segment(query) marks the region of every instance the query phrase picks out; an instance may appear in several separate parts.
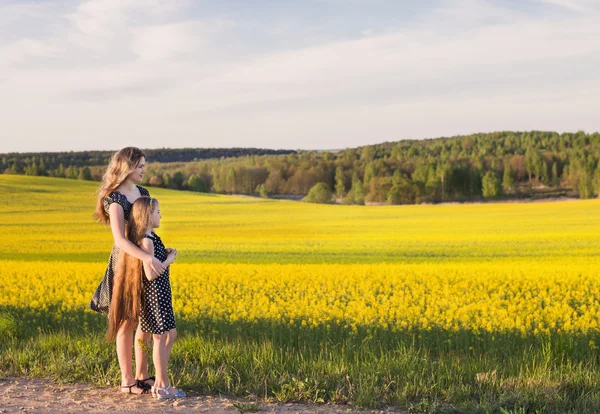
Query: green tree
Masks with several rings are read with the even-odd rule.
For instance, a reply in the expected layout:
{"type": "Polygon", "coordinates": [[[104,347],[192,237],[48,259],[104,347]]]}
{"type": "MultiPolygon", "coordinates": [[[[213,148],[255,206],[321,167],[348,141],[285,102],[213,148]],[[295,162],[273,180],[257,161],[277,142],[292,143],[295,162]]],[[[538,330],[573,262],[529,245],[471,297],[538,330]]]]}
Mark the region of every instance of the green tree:
{"type": "Polygon", "coordinates": [[[448,182],[451,175],[451,165],[446,161],[439,165],[438,164],[437,173],[440,181],[441,193],[441,201],[443,202],[445,201],[446,193],[448,189],[448,182]]]}
{"type": "Polygon", "coordinates": [[[182,172],[180,171],[176,171],[173,175],[171,182],[171,187],[177,189],[181,189],[185,180],[185,178],[182,172]]]}
{"type": "Polygon", "coordinates": [[[558,169],[557,164],[555,161],[552,166],[552,175],[551,180],[552,186],[557,187],[560,185],[560,179],[558,173],[558,169]]]}
{"type": "Polygon", "coordinates": [[[236,191],[236,180],[237,176],[236,172],[234,168],[229,168],[229,169],[226,176],[226,191],[230,192],[231,193],[235,193],[236,191]]]}
{"type": "Polygon", "coordinates": [[[397,205],[402,204],[402,196],[400,186],[394,184],[388,193],[386,203],[392,205],[397,205]]]}
{"type": "Polygon", "coordinates": [[[544,185],[549,185],[551,184],[550,175],[548,169],[548,165],[542,160],[540,160],[539,168],[541,173],[541,180],[544,185]]]}
{"type": "Polygon", "coordinates": [[[46,164],[44,160],[44,157],[40,157],[40,159],[38,175],[43,175],[41,176],[47,175],[47,169],[46,164]]]}
{"type": "Polygon", "coordinates": [[[525,162],[526,170],[528,174],[529,178],[529,182],[531,182],[532,178],[533,173],[534,174],[536,167],[535,155],[537,152],[537,150],[530,146],[529,146],[526,151],[525,156],[525,162]]]}
{"type": "Polygon", "coordinates": [[[65,168],[63,164],[64,163],[60,163],[59,167],[56,173],[57,178],[58,177],[65,178],[65,174],[66,174],[65,168]]]}
{"type": "Polygon", "coordinates": [[[259,184],[256,188],[256,193],[258,193],[260,197],[264,198],[268,198],[268,195],[267,190],[265,184],[259,184]]]}
{"type": "Polygon", "coordinates": [[[163,186],[164,182],[163,183],[163,178],[159,175],[153,175],[149,180],[149,185],[159,187],[163,186]]]}
{"type": "Polygon", "coordinates": [[[510,163],[506,162],[504,167],[503,180],[503,186],[505,191],[509,191],[513,190],[515,185],[514,174],[511,166],[510,163]]]}
{"type": "Polygon", "coordinates": [[[333,194],[331,190],[327,184],[323,182],[319,182],[313,186],[310,190],[308,194],[303,200],[304,201],[312,203],[326,204],[331,203],[333,194]]]}
{"type": "Polygon", "coordinates": [[[203,181],[198,174],[192,174],[188,180],[188,187],[191,191],[200,192],[206,192],[205,185],[203,181]]]}
{"type": "Polygon", "coordinates": [[[77,169],[74,165],[70,165],[67,170],[67,175],[66,173],[67,178],[72,179],[76,179],[78,175],[78,171],[77,169]]]}
{"type": "Polygon", "coordinates": [[[593,176],[593,190],[597,195],[599,199],[600,197],[600,163],[595,170],[593,176]]]}
{"type": "Polygon", "coordinates": [[[169,188],[171,184],[171,176],[166,172],[164,172],[162,177],[163,185],[164,187],[169,188]]]}
{"type": "Polygon", "coordinates": [[[489,199],[497,198],[500,194],[500,183],[495,173],[488,171],[484,176],[482,182],[482,191],[484,198],[489,199]]]}
{"type": "Polygon", "coordinates": [[[351,204],[364,205],[365,203],[364,196],[365,198],[365,192],[364,187],[362,182],[359,178],[356,170],[353,175],[352,181],[352,185],[351,189],[347,194],[342,201],[342,204],[351,204]]]}
{"type": "Polygon", "coordinates": [[[91,171],[90,171],[89,167],[85,166],[86,167],[81,168],[78,175],[78,179],[81,180],[86,180],[91,181],[92,179],[91,171]]]}
{"type": "Polygon", "coordinates": [[[368,187],[371,180],[377,176],[377,172],[375,166],[373,162],[368,162],[365,168],[364,178],[363,180],[363,184],[368,187]]]}
{"type": "Polygon", "coordinates": [[[581,199],[588,199],[594,197],[593,176],[586,170],[582,170],[579,177],[578,188],[579,194],[581,199]]]}
{"type": "Polygon", "coordinates": [[[343,197],[345,193],[345,177],[343,169],[340,165],[336,168],[335,177],[335,183],[336,181],[335,187],[336,195],[339,197],[343,197]]]}
{"type": "Polygon", "coordinates": [[[25,174],[29,176],[36,176],[40,175],[39,172],[39,168],[36,162],[34,161],[33,163],[26,167],[25,174]]]}
{"type": "Polygon", "coordinates": [[[393,179],[393,184],[387,195],[386,203],[391,205],[408,204],[414,204],[417,200],[419,192],[419,187],[405,177],[400,174],[399,171],[395,171],[393,179]]]}

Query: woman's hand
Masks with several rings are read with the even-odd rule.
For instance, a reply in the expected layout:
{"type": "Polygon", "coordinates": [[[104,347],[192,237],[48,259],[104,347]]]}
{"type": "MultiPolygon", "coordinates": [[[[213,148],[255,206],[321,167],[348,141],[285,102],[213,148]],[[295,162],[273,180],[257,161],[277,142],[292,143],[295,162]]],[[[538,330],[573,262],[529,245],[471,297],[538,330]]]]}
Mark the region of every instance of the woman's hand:
{"type": "Polygon", "coordinates": [[[153,256],[152,261],[150,265],[153,271],[158,275],[162,275],[165,271],[167,267],[157,258],[153,256]]]}
{"type": "Polygon", "coordinates": [[[172,262],[174,262],[177,256],[177,250],[175,249],[167,249],[168,253],[168,254],[167,258],[169,259],[170,258],[172,262]]]}

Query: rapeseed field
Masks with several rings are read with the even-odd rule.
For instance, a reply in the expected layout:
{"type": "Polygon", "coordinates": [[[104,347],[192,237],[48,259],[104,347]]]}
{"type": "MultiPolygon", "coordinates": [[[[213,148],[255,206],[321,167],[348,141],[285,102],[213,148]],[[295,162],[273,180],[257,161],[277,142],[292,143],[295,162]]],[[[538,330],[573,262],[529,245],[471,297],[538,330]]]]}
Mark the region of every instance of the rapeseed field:
{"type": "MultiPolygon", "coordinates": [[[[600,311],[600,201],[430,205],[376,207],[325,205],[186,192],[149,188],[151,195],[159,199],[164,222],[158,232],[167,246],[178,248],[179,256],[171,271],[175,311],[181,338],[173,349],[174,376],[185,386],[201,392],[222,392],[281,400],[346,403],[369,407],[395,405],[418,412],[461,412],[595,412],[600,406],[598,358],[600,311]]],[[[113,383],[119,374],[113,345],[102,342],[105,319],[86,309],[93,292],[102,277],[113,240],[109,228],[93,222],[96,183],[72,180],[0,175],[0,335],[0,373],[113,383]]]]}

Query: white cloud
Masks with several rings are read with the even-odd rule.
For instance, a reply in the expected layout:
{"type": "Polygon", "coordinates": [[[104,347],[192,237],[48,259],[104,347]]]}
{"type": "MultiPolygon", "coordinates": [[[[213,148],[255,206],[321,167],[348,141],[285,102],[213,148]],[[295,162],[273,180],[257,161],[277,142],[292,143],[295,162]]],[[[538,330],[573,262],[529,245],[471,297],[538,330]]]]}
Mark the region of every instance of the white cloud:
{"type": "MultiPolygon", "coordinates": [[[[137,140],[136,146],[246,146],[336,148],[410,137],[424,137],[500,129],[599,129],[596,115],[599,108],[593,97],[600,93],[600,47],[595,39],[600,38],[599,14],[584,0],[563,3],[587,8],[588,14],[530,16],[523,12],[492,5],[482,0],[448,0],[417,23],[384,30],[370,22],[368,30],[332,43],[313,38],[313,46],[277,51],[241,35],[244,24],[228,16],[189,14],[189,3],[152,0],[91,0],[51,17],[37,16],[50,27],[42,37],[24,35],[0,45],[0,100],[4,102],[0,116],[4,135],[0,151],[42,148],[36,141],[41,136],[53,139],[46,149],[119,147],[125,138],[137,140]]],[[[264,29],[262,38],[281,45],[281,36],[292,36],[288,26],[280,21],[264,29]]],[[[6,14],[0,5],[0,24],[6,14]]],[[[26,12],[36,17],[33,7],[26,12]]]]}
{"type": "Polygon", "coordinates": [[[57,52],[54,48],[41,41],[33,39],[23,38],[25,39],[20,39],[8,45],[0,46],[0,66],[5,65],[18,63],[27,61],[27,59],[36,57],[47,58],[56,56],[57,52]]]}
{"type": "Polygon", "coordinates": [[[562,7],[569,9],[573,11],[581,12],[586,11],[586,7],[581,3],[585,3],[585,1],[581,2],[582,1],[564,0],[539,0],[539,1],[550,4],[562,7]]]}

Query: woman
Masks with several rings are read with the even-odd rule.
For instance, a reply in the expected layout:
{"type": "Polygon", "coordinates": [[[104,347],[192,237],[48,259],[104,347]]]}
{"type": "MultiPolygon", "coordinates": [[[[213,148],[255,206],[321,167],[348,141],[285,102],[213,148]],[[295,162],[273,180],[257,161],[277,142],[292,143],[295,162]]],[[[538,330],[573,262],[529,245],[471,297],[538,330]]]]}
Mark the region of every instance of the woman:
{"type": "MultiPolygon", "coordinates": [[[[94,216],[101,224],[110,224],[114,243],[104,278],[95,293],[90,304],[91,309],[101,313],[109,313],[115,270],[121,250],[149,265],[155,273],[162,274],[166,269],[162,262],[149,253],[139,248],[125,237],[125,223],[129,218],[133,204],[140,196],[149,196],[148,190],[135,184],[142,181],[145,170],[145,155],[140,149],[133,147],[126,147],[114,154],[105,173],[100,187],[94,216]]],[[[148,358],[141,345],[140,340],[148,345],[151,335],[142,332],[138,327],[135,334],[136,375],[134,379],[132,371],[132,344],[134,336],[135,325],[126,324],[119,331],[116,338],[116,346],[118,359],[122,376],[120,391],[139,394],[148,392],[153,383],[153,377],[148,376],[148,358]]]]}

